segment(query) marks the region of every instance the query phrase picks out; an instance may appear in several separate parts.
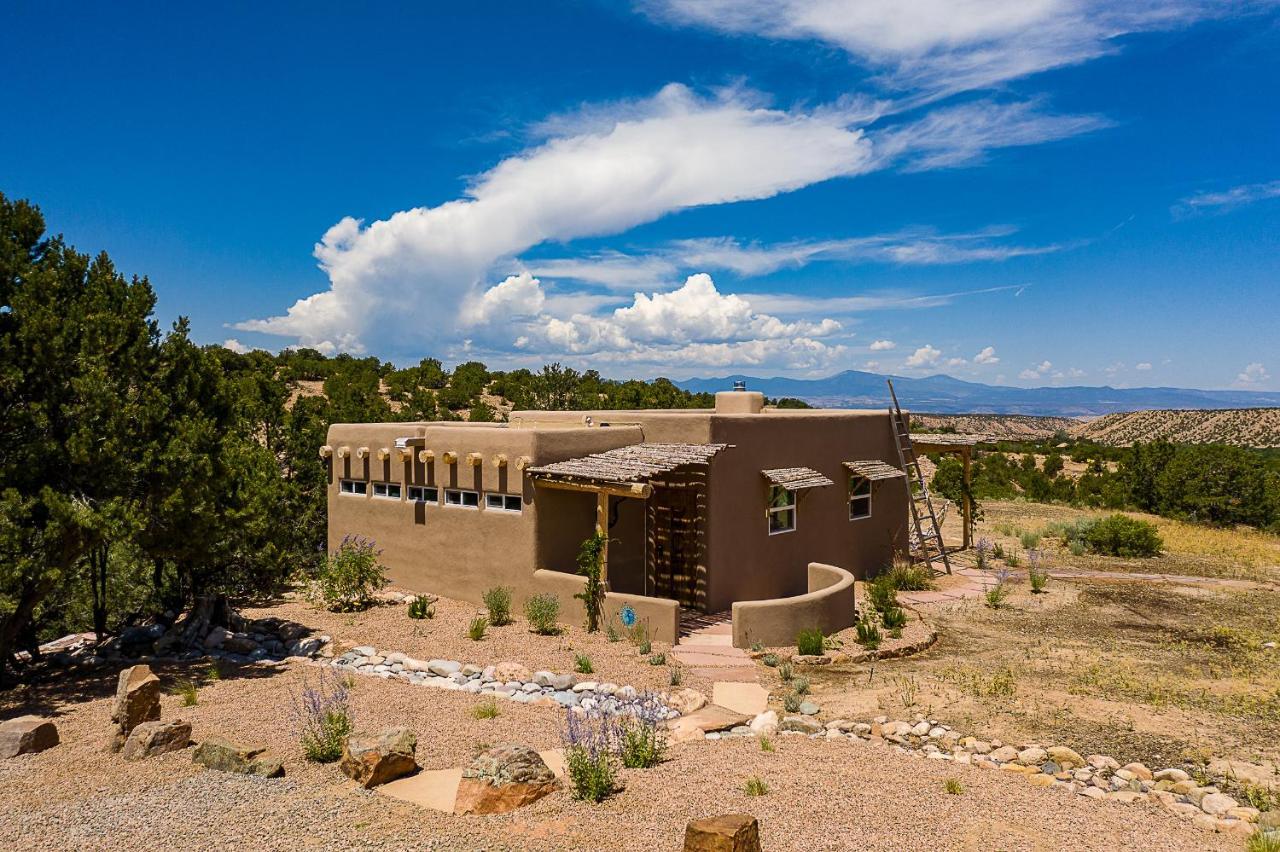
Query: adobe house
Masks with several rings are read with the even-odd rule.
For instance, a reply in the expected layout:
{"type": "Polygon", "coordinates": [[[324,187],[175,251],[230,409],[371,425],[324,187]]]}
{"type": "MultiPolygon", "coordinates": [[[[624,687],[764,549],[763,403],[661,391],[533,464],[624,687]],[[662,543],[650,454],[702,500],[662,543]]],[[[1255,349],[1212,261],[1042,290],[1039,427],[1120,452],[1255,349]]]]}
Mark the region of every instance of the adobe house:
{"type": "Polygon", "coordinates": [[[321,456],[329,462],[329,544],[332,549],[349,533],[374,539],[391,578],[399,586],[477,603],[491,586],[510,586],[518,603],[542,591],[558,595],[569,619],[582,608],[573,597],[583,586],[574,561],[582,541],[598,529],[608,530],[606,618],[629,606],[659,640],[674,641],[682,612],[717,613],[734,608],[736,641],[745,645],[754,623],[757,636],[794,636],[794,619],[818,619],[829,632],[853,623],[853,577],[865,577],[883,569],[908,542],[908,494],[888,411],[765,409],[762,394],[740,389],[716,394],[715,409],[591,411],[513,411],[507,423],[426,422],[331,425],[321,456]]]}

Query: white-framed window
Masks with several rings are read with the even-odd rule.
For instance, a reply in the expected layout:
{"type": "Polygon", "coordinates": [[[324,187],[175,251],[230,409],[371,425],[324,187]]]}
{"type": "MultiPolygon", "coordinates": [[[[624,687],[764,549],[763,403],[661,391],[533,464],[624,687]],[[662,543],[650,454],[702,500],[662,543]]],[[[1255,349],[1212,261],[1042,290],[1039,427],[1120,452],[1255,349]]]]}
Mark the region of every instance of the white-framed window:
{"type": "Polygon", "coordinates": [[[400,500],[402,496],[402,487],[400,483],[377,482],[373,482],[373,496],[376,498],[400,500]]]}
{"type": "Polygon", "coordinates": [[[434,503],[439,503],[439,492],[436,487],[418,486],[409,486],[408,491],[408,498],[411,502],[434,503]]]}
{"type": "Polygon", "coordinates": [[[340,490],[342,494],[361,495],[367,495],[368,483],[361,480],[342,479],[340,482],[340,490]]]}
{"type": "Polygon", "coordinates": [[[851,475],[849,483],[849,520],[867,518],[871,516],[872,484],[868,478],[858,475],[851,475]]]}
{"type": "Polygon", "coordinates": [[[485,502],[486,510],[492,510],[518,513],[522,511],[522,499],[519,495],[515,495],[498,493],[486,493],[485,498],[485,502]]]}
{"type": "Polygon", "coordinates": [[[450,489],[445,489],[445,505],[452,507],[479,509],[479,492],[470,490],[450,489]]]}
{"type": "Polygon", "coordinates": [[[794,531],[796,527],[796,492],[787,489],[780,486],[771,486],[769,493],[768,520],[768,531],[770,535],[794,531]]]}

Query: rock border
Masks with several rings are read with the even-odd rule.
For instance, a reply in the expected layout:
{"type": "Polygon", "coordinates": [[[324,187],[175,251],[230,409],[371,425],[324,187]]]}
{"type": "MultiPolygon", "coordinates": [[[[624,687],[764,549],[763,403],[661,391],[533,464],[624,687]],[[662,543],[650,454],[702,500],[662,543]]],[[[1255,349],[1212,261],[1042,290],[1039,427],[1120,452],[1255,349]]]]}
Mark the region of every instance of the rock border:
{"type": "MultiPolygon", "coordinates": [[[[319,660],[313,663],[357,674],[395,680],[410,684],[510,700],[535,706],[570,708],[583,712],[599,712],[609,715],[634,713],[634,704],[645,695],[632,686],[597,680],[580,680],[576,674],[542,670],[531,672],[520,663],[506,662],[488,666],[443,659],[419,660],[398,652],[379,653],[373,646],[358,646],[328,660],[319,660]]],[[[705,697],[693,690],[681,690],[654,693],[664,708],[665,718],[674,719],[706,702],[705,697]],[[689,696],[690,691],[703,698],[701,704],[689,696]]]]}
{"type": "Polygon", "coordinates": [[[884,744],[903,754],[1023,775],[1031,784],[1067,791],[1084,797],[1126,803],[1153,802],[1203,830],[1251,835],[1258,831],[1276,830],[1258,809],[1243,805],[1213,785],[1201,785],[1183,768],[1171,767],[1153,771],[1136,761],[1123,765],[1110,756],[1094,754],[1084,758],[1066,746],[1028,743],[1015,747],[996,740],[984,741],[962,734],[937,721],[918,714],[912,723],[879,716],[867,723],[840,719],[822,723],[808,715],[788,715],[779,722],[776,712],[768,709],[746,725],[704,735],[704,739],[716,740],[767,735],[791,736],[884,744]]]}

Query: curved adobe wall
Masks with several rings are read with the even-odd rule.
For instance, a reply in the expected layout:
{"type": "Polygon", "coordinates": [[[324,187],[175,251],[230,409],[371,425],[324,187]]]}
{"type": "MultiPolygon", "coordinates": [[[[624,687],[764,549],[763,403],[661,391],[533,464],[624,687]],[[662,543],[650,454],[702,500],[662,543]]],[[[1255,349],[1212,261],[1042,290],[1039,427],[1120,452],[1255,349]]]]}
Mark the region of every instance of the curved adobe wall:
{"type": "MultiPolygon", "coordinates": [[[[607,624],[612,617],[619,626],[618,615],[624,605],[631,605],[639,622],[647,622],[651,640],[674,644],[679,633],[680,610],[678,603],[670,599],[611,592],[607,592],[603,608],[603,623],[607,624]]],[[[553,593],[561,602],[561,619],[581,626],[585,620],[585,609],[582,601],[573,596],[583,591],[584,578],[580,575],[546,569],[537,569],[533,573],[536,591],[553,593]]]]}
{"type": "Polygon", "coordinates": [[[815,562],[808,565],[808,593],[791,597],[766,600],[735,602],[732,606],[733,643],[735,647],[746,648],[757,642],[773,647],[793,645],[799,630],[819,628],[828,636],[855,623],[855,602],[854,575],[838,567],[815,562]]]}

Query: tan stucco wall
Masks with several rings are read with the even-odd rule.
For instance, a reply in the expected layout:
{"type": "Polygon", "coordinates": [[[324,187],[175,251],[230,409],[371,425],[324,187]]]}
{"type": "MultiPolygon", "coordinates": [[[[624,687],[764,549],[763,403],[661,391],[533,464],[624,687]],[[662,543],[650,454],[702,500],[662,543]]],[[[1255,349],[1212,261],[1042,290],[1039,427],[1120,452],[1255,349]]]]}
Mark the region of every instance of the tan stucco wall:
{"type": "Polygon", "coordinates": [[[638,442],[640,431],[631,427],[608,430],[577,428],[549,433],[494,424],[334,424],[326,439],[332,448],[351,447],[351,458],[331,458],[328,497],[330,550],[335,549],[347,533],[372,538],[383,552],[381,558],[394,585],[479,603],[486,589],[499,585],[512,587],[518,604],[534,591],[533,571],[541,566],[573,571],[577,547],[594,526],[594,498],[590,495],[543,491],[534,502],[532,483],[514,466],[518,457],[527,455],[535,466],[638,442]],[[445,487],[481,491],[479,510],[408,502],[407,485],[423,485],[445,487]],[[420,437],[437,458],[429,463],[376,460],[379,447],[393,447],[397,437],[420,437]],[[339,481],[343,478],[398,482],[406,486],[400,501],[371,496],[340,494],[339,481]],[[484,493],[520,494],[524,504],[520,514],[485,509],[484,493]],[[474,468],[466,463],[467,453],[480,452],[483,462],[474,468]],[[491,459],[500,452],[508,456],[507,467],[495,468],[491,459]],[[356,447],[369,446],[369,457],[362,462],[354,458],[356,447]],[[458,462],[447,466],[441,458],[446,450],[457,454],[458,462]],[[556,544],[539,550],[538,542],[556,544]]]}
{"type": "Polygon", "coordinates": [[[733,602],[795,596],[806,591],[809,562],[818,562],[842,567],[860,578],[872,575],[890,563],[895,545],[905,546],[909,521],[906,487],[902,478],[873,484],[872,517],[850,521],[848,514],[848,475],[842,462],[874,458],[898,464],[888,413],[884,411],[772,411],[762,415],[717,415],[712,418],[712,441],[734,445],[713,459],[710,474],[708,605],[710,612],[728,609],[733,602]],[[768,487],[761,470],[804,466],[830,477],[834,485],[798,491],[796,530],[770,536],[767,521],[768,487]]]}
{"type": "Polygon", "coordinates": [[[811,562],[807,567],[808,593],[794,597],[734,603],[732,607],[733,642],[735,647],[746,648],[757,642],[773,647],[794,645],[798,633],[802,630],[818,628],[828,636],[855,624],[855,590],[853,574],[834,566],[811,562]]]}

